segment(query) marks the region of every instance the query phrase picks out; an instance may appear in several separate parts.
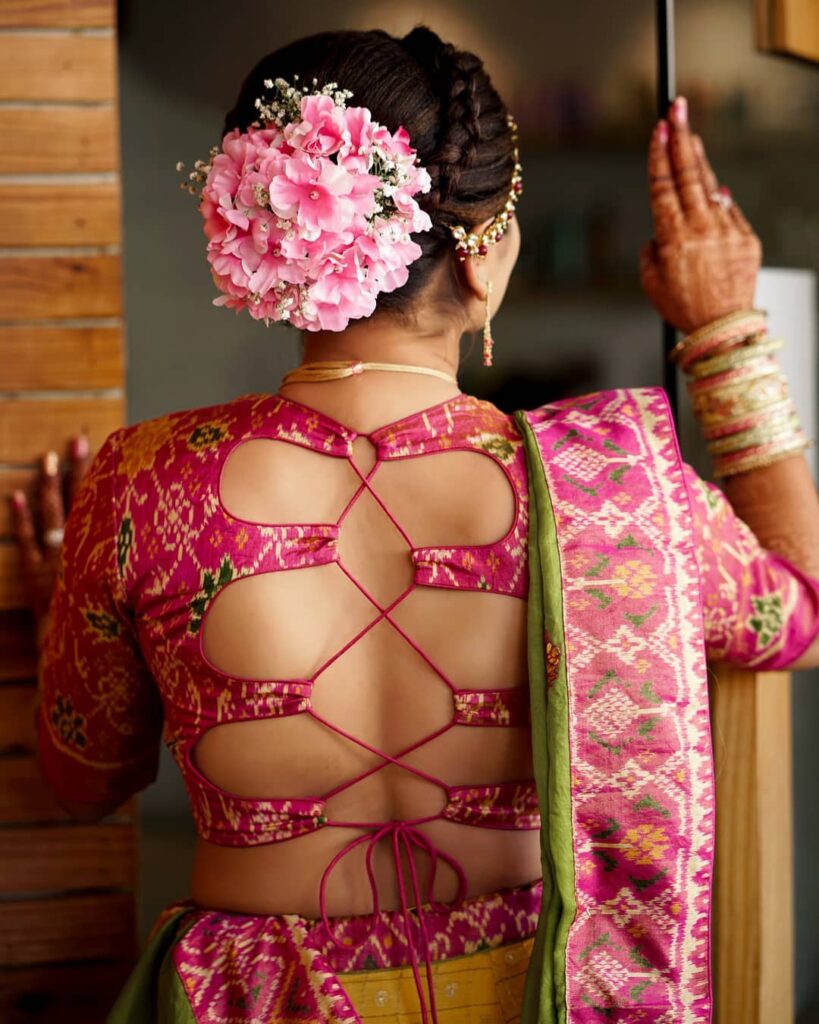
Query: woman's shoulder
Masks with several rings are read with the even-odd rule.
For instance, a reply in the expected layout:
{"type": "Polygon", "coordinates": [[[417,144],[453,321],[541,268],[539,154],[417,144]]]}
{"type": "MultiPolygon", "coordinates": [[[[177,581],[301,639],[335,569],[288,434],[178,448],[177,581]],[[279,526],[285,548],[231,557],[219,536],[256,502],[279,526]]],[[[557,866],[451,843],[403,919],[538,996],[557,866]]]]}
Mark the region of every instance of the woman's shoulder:
{"type": "Polygon", "coordinates": [[[112,443],[116,450],[120,473],[132,480],[141,471],[160,463],[167,467],[185,455],[192,456],[207,452],[226,443],[246,431],[253,421],[257,410],[271,398],[267,394],[251,393],[210,405],[175,410],[122,427],[111,435],[106,443],[112,443]]]}
{"type": "Polygon", "coordinates": [[[517,415],[525,417],[532,424],[544,421],[584,414],[589,417],[610,418],[642,414],[643,410],[650,410],[654,416],[659,410],[668,409],[668,400],[665,390],[658,386],[644,386],[607,389],[561,398],[529,408],[521,410],[517,415]]]}

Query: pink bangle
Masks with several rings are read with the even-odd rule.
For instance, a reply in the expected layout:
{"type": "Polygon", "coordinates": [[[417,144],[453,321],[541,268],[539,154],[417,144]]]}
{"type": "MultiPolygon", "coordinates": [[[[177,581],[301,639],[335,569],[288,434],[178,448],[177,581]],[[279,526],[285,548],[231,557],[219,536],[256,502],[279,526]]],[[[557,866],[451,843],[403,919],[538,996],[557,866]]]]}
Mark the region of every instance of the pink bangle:
{"type": "Polygon", "coordinates": [[[785,445],[781,440],[732,453],[713,459],[714,476],[724,477],[770,464],[809,448],[812,444],[801,430],[785,445]]]}
{"type": "Polygon", "coordinates": [[[751,309],[735,311],[706,324],[690,333],[677,342],[669,354],[669,358],[680,363],[682,368],[686,369],[690,363],[701,357],[703,353],[729,342],[737,343],[752,334],[767,332],[767,313],[763,310],[751,309]]]}
{"type": "Polygon", "coordinates": [[[722,418],[717,425],[709,427],[703,425],[703,436],[707,442],[752,429],[770,417],[777,418],[787,411],[795,411],[791,398],[785,398],[772,401],[740,416],[730,419],[722,418]]]}
{"type": "Polygon", "coordinates": [[[759,359],[759,364],[752,363],[729,369],[712,376],[690,381],[687,387],[688,391],[692,398],[702,393],[748,380],[761,378],[769,374],[781,372],[778,360],[772,356],[764,356],[759,359]]]}

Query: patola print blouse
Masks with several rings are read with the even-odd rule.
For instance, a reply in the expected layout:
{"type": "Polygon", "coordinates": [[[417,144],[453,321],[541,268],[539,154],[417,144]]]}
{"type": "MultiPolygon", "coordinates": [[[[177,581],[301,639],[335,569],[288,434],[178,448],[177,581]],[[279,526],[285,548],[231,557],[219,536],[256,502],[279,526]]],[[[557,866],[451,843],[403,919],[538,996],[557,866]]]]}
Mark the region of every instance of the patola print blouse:
{"type": "MultiPolygon", "coordinates": [[[[234,846],[278,842],[328,825],[323,799],[241,798],[219,789],[196,769],[190,753],[206,730],[226,722],[310,713],[312,679],[248,679],[224,674],[204,658],[199,641],[203,618],[222,588],[243,576],[338,562],[339,523],[267,525],[235,518],[223,507],[218,488],[220,468],[232,447],[245,440],[269,437],[341,459],[351,458],[356,432],[323,413],[277,395],[249,394],[220,405],[177,412],[114,431],[99,450],[70,511],[43,655],[39,726],[44,769],[61,797],[79,801],[122,801],[154,780],[162,734],[183,774],[198,833],[210,842],[234,846]]],[[[781,557],[763,549],[717,489],[687,468],[708,658],[769,670],[788,665],[804,651],[819,631],[819,585],[781,557]]],[[[454,449],[484,453],[503,470],[516,495],[513,526],[495,544],[416,548],[407,537],[415,585],[492,592],[527,599],[527,477],[521,438],[513,419],[485,401],[461,394],[369,433],[379,462],[454,449]]],[[[497,785],[447,786],[442,817],[481,827],[538,828],[539,818],[534,788],[527,782],[497,785]]],[[[472,690],[445,678],[452,691],[453,723],[478,728],[525,724],[529,710],[520,690],[472,690]]],[[[615,584],[625,596],[645,586],[645,564],[637,557],[618,564],[615,584]]]]}

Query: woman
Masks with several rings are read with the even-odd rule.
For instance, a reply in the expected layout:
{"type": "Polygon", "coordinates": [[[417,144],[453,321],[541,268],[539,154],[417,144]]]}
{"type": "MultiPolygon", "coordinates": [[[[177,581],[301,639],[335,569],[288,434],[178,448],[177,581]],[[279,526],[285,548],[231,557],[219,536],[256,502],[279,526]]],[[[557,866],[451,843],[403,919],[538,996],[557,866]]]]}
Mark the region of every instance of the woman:
{"type": "MultiPolygon", "coordinates": [[[[678,351],[732,503],[681,463],[662,394],[657,389],[602,393],[509,416],[457,388],[460,337],[484,325],[484,362],[491,362],[491,319],[503,296],[521,244],[514,209],[521,188],[513,123],[479,60],[419,27],[400,40],[378,31],[314,35],[267,56],[250,72],[226,121],[222,153],[196,169],[218,303],[304,329],[304,360],[274,394],[259,392],[216,406],[179,412],[114,432],[96,456],[72,506],[42,654],[40,759],[59,799],[80,818],[99,818],[154,779],[162,727],[187,786],[199,835],[190,901],[168,908],[109,1021],[344,1021],[392,1019],[511,1021],[710,1020],[708,913],[713,823],[704,657],[766,668],[819,664],[819,512],[795,417],[759,311],[751,309],[761,246],[734,203],[718,185],[679,98],[651,136],[649,166],[655,237],[642,256],[643,286],[660,312],[686,334],[678,351]],[[775,524],[763,496],[780,495],[775,524]]],[[[17,519],[27,562],[36,574],[38,555],[25,497],[16,497],[17,519]]],[[[46,531],[62,527],[53,458],[43,511],[46,531]]]]}

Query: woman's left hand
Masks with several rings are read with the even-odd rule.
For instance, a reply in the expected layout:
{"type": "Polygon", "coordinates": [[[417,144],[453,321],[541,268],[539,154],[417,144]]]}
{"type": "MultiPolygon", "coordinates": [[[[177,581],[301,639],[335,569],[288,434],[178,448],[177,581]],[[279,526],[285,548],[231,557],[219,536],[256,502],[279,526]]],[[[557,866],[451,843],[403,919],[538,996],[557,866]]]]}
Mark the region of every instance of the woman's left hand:
{"type": "Polygon", "coordinates": [[[752,308],[762,250],[760,241],[726,187],[720,185],[708,160],[701,139],[690,131],[685,98],[679,96],[670,108],[668,120],[657,122],[649,147],[648,162],[650,202],[654,225],[654,238],[641,249],[640,276],[643,289],[662,317],[681,331],[688,333],[730,312],[752,308]]]}
{"type": "Polygon", "coordinates": [[[76,490],[89,465],[88,439],[81,435],[71,439],[69,467],[64,489],[60,478],[58,453],[53,450],[42,456],[33,509],[24,491],[18,490],[11,495],[12,518],[15,538],[21,555],[23,585],[27,603],[38,620],[47,616],[55,581],[65,521],[76,490]]]}

